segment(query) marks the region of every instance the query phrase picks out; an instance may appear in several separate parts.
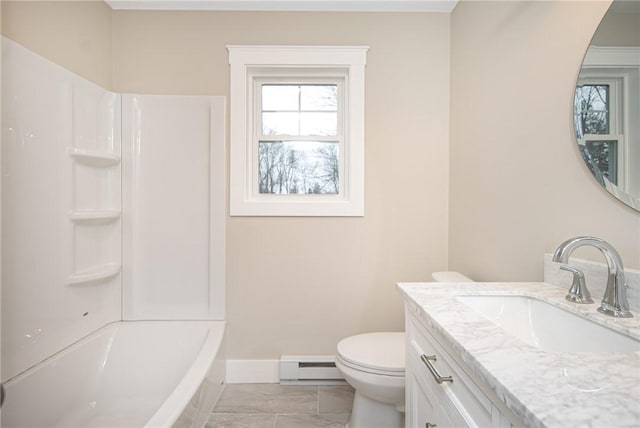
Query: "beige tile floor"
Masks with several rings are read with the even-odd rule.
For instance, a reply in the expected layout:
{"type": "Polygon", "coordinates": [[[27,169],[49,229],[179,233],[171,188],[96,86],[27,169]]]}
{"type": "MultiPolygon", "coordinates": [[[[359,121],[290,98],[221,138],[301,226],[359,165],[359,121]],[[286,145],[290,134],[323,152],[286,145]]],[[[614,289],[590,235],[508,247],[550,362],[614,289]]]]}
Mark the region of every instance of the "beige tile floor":
{"type": "Polygon", "coordinates": [[[343,428],[349,419],[353,400],[353,389],[349,386],[321,386],[262,384],[227,384],[207,424],[207,428],[343,428]]]}

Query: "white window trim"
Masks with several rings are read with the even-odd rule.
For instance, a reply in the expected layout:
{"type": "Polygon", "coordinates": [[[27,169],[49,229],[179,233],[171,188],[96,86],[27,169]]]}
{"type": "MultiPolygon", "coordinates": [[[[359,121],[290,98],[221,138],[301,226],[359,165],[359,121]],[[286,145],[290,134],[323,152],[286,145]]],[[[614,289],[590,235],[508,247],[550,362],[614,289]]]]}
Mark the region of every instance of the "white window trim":
{"type": "Polygon", "coordinates": [[[231,69],[230,104],[230,215],[235,216],[364,216],[364,155],[364,114],[365,82],[366,46],[227,46],[231,69]],[[342,195],[314,195],[303,197],[281,197],[284,195],[255,195],[253,183],[256,174],[253,168],[252,90],[253,80],[259,70],[268,68],[307,71],[311,69],[338,69],[346,71],[346,111],[348,126],[344,131],[346,150],[344,154],[344,186],[342,195]]]}

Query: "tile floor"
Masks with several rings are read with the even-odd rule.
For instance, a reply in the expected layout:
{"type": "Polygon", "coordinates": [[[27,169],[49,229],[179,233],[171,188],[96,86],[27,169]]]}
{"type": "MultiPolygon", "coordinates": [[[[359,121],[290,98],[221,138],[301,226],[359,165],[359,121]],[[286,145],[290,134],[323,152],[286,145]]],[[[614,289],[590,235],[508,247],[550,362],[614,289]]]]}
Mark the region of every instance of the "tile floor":
{"type": "Polygon", "coordinates": [[[206,426],[210,428],[343,428],[349,419],[353,400],[353,390],[349,385],[328,386],[286,385],[272,384],[227,384],[206,426]]]}

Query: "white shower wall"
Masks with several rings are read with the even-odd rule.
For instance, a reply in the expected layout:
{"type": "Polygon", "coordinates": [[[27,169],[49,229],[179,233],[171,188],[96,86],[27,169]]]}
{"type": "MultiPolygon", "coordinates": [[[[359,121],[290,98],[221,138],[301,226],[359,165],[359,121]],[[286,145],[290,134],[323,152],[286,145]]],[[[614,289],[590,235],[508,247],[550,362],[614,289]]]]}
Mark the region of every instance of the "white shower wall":
{"type": "Polygon", "coordinates": [[[225,212],[224,97],[125,95],[110,93],[3,37],[2,42],[2,334],[2,382],[14,376],[106,324],[124,319],[224,319],[224,230],[225,212]]]}
{"type": "Polygon", "coordinates": [[[120,319],[121,308],[120,263],[121,258],[120,193],[120,168],[119,95],[110,93],[8,40],[2,39],[2,232],[2,376],[4,381],[105,324],[120,319]]]}
{"type": "Polygon", "coordinates": [[[191,96],[132,95],[123,94],[123,205],[124,209],[123,282],[123,319],[224,319],[224,263],[224,185],[224,97],[191,96]]]}

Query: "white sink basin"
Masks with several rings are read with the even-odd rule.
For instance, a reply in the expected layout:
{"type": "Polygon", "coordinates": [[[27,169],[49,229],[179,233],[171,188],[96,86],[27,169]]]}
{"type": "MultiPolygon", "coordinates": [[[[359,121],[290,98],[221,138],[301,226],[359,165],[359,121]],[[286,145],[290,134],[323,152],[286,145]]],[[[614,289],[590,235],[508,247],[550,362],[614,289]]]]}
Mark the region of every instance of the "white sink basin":
{"type": "Polygon", "coordinates": [[[460,295],[457,299],[523,342],[546,351],[555,352],[580,352],[613,353],[635,352],[640,351],[640,341],[607,328],[589,320],[537,299],[526,296],[512,295],[460,295]]]}

